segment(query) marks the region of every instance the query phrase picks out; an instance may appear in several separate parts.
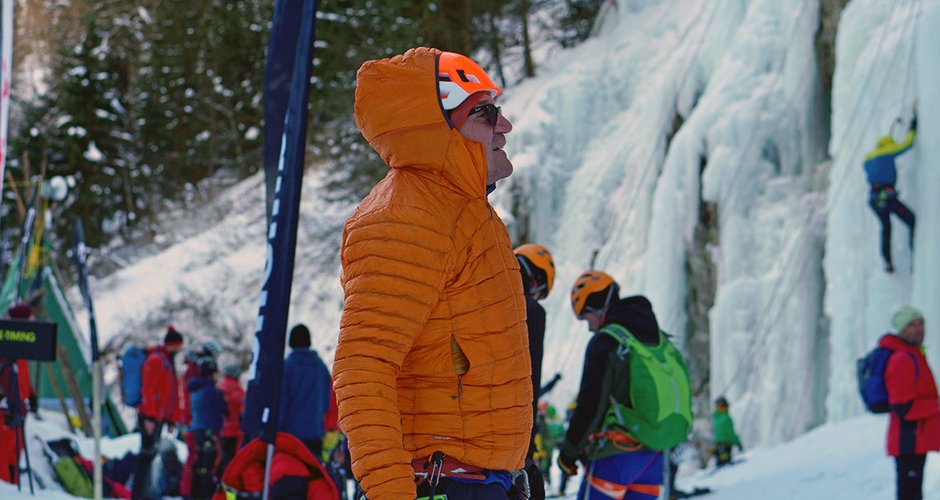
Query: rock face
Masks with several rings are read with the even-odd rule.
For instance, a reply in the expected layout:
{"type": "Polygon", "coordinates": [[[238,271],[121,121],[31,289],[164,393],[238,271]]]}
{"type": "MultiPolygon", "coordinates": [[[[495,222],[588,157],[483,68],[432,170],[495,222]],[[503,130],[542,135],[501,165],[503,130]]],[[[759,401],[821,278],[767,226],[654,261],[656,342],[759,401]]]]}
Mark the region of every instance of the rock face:
{"type": "Polygon", "coordinates": [[[836,62],[835,55],[835,42],[842,11],[850,0],[819,0],[820,7],[819,26],[816,36],[816,45],[817,61],[821,83],[827,93],[831,90],[833,74],[836,62]]]}

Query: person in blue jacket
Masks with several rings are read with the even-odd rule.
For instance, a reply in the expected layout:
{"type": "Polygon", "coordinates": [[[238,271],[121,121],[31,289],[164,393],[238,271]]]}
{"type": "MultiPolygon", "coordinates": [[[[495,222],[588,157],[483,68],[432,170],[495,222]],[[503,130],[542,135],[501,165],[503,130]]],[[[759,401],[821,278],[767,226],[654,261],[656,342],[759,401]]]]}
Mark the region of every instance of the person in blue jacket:
{"type": "Polygon", "coordinates": [[[916,133],[917,120],[916,111],[909,126],[909,131],[904,141],[900,143],[896,143],[892,135],[887,135],[880,138],[875,148],[866,156],[864,167],[870,187],[869,204],[878,217],[882,227],[881,236],[881,251],[885,264],[885,271],[892,274],[894,270],[891,254],[891,224],[890,217],[892,213],[898,216],[910,229],[909,247],[913,250],[913,244],[915,224],[915,215],[909,208],[898,199],[898,194],[895,188],[897,177],[895,158],[905,152],[913,146],[916,133]]]}
{"type": "Polygon", "coordinates": [[[217,363],[210,354],[197,359],[199,375],[188,381],[187,388],[189,393],[192,417],[188,431],[193,434],[197,454],[194,460],[187,460],[186,466],[191,468],[191,476],[190,499],[208,499],[213,496],[218,482],[217,468],[220,456],[220,443],[219,436],[228,407],[221,390],[216,387],[217,363]]]}
{"type": "Polygon", "coordinates": [[[279,421],[279,430],[293,435],[302,441],[315,456],[322,456],[322,439],[325,433],[325,414],[329,408],[332,381],[329,371],[316,352],[310,349],[311,343],[310,332],[304,324],[298,324],[292,328],[289,338],[289,346],[293,349],[284,362],[279,421]]]}

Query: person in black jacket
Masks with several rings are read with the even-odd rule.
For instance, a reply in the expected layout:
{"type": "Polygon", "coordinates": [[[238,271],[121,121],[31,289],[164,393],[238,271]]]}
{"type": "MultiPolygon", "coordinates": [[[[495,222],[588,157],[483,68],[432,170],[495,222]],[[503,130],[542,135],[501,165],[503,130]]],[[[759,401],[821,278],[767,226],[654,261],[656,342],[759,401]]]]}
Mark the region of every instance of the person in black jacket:
{"type": "MultiPolygon", "coordinates": [[[[531,500],[545,499],[544,481],[543,475],[532,457],[536,450],[535,437],[539,430],[537,424],[538,400],[542,393],[541,375],[546,318],[546,312],[538,302],[549,295],[554,281],[555,267],[551,253],[543,246],[535,244],[524,244],[513,250],[520,265],[526,305],[529,346],[533,392],[533,423],[529,449],[526,462],[526,470],[531,490],[531,500]]],[[[560,375],[556,375],[551,386],[560,379],[560,375]]]]}
{"type": "Polygon", "coordinates": [[[648,299],[642,296],[619,297],[619,285],[606,273],[593,270],[584,273],[575,283],[571,296],[574,313],[580,319],[588,322],[590,330],[595,333],[587,345],[578,397],[557,462],[564,474],[573,475],[577,473],[579,459],[591,468],[577,497],[589,500],[604,498],[656,499],[659,495],[663,478],[663,455],[628,439],[618,440],[618,436],[601,436],[606,440],[617,443],[624,453],[592,461],[593,457],[583,456],[582,443],[597,438],[591,434],[598,431],[593,425],[598,418],[598,412],[607,405],[602,401],[606,374],[611,353],[617,350],[620,344],[612,336],[598,333],[606,325],[616,324],[626,328],[641,344],[653,346],[660,345],[661,337],[658,323],[648,299]]]}

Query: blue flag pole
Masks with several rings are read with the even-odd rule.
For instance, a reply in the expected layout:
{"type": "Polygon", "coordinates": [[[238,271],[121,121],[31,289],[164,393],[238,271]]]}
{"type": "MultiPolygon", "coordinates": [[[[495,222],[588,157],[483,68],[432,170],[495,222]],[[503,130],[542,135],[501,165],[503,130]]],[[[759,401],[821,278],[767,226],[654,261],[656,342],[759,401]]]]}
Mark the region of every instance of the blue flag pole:
{"type": "MultiPolygon", "coordinates": [[[[243,430],[248,438],[259,437],[268,444],[263,498],[268,499],[270,468],[277,431],[285,339],[290,300],[306,141],[308,106],[316,5],[315,0],[277,0],[268,55],[268,68],[276,64],[282,69],[291,71],[289,98],[283,120],[283,131],[280,136],[280,148],[274,182],[267,236],[267,252],[252,357],[243,423],[243,430]],[[295,47],[282,47],[284,40],[292,37],[281,37],[282,30],[297,32],[295,47]],[[291,58],[287,65],[283,58],[291,58]]],[[[275,100],[284,95],[280,93],[272,96],[275,100]]],[[[266,135],[266,142],[275,139],[266,135]]],[[[265,108],[269,105],[266,92],[265,108]]],[[[271,171],[266,169],[266,175],[272,175],[271,171]]],[[[272,79],[266,70],[266,78],[272,79]]]]}

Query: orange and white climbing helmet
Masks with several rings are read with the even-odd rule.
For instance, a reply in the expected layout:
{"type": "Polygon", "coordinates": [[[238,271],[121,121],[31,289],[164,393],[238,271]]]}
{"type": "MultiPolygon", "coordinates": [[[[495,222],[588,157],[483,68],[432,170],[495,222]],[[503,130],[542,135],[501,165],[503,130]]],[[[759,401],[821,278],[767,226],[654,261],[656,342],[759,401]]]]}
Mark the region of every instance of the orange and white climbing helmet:
{"type": "Polygon", "coordinates": [[[497,97],[502,91],[478,64],[468,57],[463,55],[451,52],[442,52],[438,59],[438,75],[439,93],[443,108],[448,111],[457,107],[472,94],[483,91],[489,92],[493,98],[497,97]]]}

